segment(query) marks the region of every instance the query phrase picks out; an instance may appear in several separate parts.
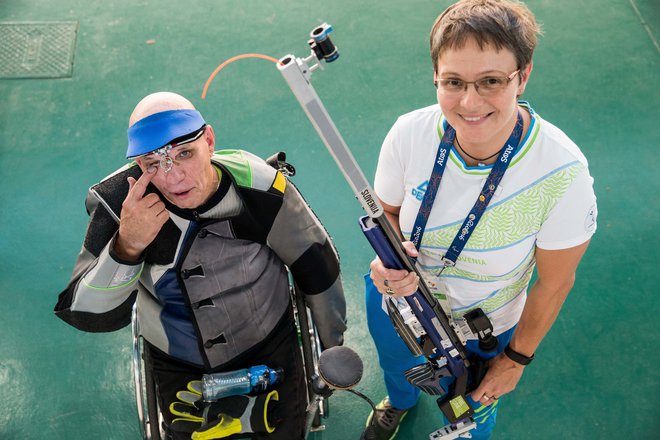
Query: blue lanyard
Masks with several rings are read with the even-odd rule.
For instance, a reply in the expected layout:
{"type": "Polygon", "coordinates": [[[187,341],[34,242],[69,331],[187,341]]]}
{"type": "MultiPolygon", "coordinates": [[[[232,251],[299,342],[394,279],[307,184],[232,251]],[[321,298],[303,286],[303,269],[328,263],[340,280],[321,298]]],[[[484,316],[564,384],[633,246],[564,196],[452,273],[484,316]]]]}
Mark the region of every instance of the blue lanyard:
{"type": "MultiPolygon", "coordinates": [[[[523,130],[523,120],[519,111],[516,124],[510,136],[503,147],[477,199],[442,260],[446,266],[454,266],[457,260],[493,196],[509,165],[512,154],[519,145],[523,130]]],[[[455,129],[448,124],[440,142],[436,158],[428,185],[413,227],[413,231],[411,235],[411,240],[419,251],[422,240],[422,237],[440,184],[456,134],[455,129]]]]}

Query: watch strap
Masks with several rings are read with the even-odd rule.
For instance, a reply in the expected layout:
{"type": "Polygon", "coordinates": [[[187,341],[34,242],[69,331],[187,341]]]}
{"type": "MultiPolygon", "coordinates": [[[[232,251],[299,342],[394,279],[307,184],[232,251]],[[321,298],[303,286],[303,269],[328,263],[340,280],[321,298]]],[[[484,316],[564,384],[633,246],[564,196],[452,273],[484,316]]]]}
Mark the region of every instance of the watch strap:
{"type": "Polygon", "coordinates": [[[529,357],[517,352],[511,348],[508,343],[503,352],[513,361],[521,365],[525,366],[531,363],[534,358],[534,353],[529,357]]]}

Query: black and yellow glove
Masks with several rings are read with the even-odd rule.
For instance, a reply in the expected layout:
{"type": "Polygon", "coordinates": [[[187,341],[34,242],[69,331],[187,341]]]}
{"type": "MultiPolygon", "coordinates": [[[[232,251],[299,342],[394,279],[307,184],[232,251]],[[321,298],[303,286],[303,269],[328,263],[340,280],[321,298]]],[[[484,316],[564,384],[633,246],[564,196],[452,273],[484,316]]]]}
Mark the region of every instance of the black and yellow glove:
{"type": "Polygon", "coordinates": [[[169,410],[176,417],[171,424],[171,428],[177,439],[182,434],[188,434],[192,440],[204,440],[221,439],[235,434],[246,433],[272,433],[281,419],[277,411],[279,398],[278,392],[274,390],[268,393],[255,396],[237,395],[220,399],[214,402],[203,402],[200,381],[193,381],[188,383],[188,391],[178,391],[177,396],[179,400],[170,404],[169,410]]]}

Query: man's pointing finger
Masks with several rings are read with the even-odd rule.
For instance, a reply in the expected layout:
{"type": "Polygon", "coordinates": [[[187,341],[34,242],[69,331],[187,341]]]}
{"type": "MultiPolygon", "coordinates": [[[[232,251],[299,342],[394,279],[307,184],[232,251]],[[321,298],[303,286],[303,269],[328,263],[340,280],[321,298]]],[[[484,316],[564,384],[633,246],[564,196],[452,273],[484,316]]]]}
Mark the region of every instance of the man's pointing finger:
{"type": "Polygon", "coordinates": [[[144,172],[137,181],[133,177],[128,177],[129,187],[129,196],[136,199],[140,199],[145,195],[146,189],[148,185],[152,179],[154,177],[155,173],[144,172]]]}

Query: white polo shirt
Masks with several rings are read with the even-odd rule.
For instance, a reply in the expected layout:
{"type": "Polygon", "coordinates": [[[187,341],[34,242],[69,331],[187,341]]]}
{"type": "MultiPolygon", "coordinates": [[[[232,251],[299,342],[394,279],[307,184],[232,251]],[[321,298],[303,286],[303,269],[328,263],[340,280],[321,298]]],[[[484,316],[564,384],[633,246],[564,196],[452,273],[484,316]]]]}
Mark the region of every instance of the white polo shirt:
{"type": "MultiPolygon", "coordinates": [[[[477,198],[493,165],[469,168],[456,151],[452,149],[423,237],[418,263],[432,292],[440,298],[447,296],[455,319],[474,309],[480,307],[490,317],[496,335],[513,327],[518,321],[524,306],[528,286],[535,265],[534,252],[536,247],[551,250],[574,247],[588,240],[596,230],[597,210],[592,178],[589,174],[587,160],[576,145],[560,130],[536,114],[526,102],[520,102],[532,116],[530,125],[487,209],[459,257],[455,267],[448,268],[438,277],[443,264],[441,260],[477,198]]],[[[404,236],[409,238],[426,189],[446,121],[437,104],[400,116],[383,142],[375,178],[375,191],[382,201],[393,206],[401,206],[399,221],[404,236]]]]}

